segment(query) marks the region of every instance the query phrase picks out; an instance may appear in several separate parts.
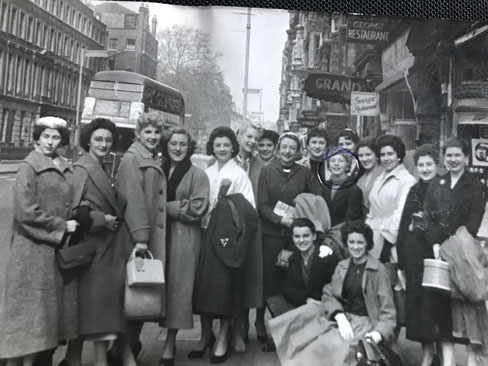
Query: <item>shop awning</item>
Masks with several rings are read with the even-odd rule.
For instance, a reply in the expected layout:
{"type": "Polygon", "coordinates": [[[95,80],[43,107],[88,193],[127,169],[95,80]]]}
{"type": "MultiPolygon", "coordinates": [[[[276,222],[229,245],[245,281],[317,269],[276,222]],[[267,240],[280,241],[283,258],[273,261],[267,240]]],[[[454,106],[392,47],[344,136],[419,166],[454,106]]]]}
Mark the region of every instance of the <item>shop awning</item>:
{"type": "Polygon", "coordinates": [[[350,96],[352,91],[369,91],[369,90],[364,79],[345,75],[328,73],[310,73],[305,80],[304,85],[304,90],[307,94],[307,96],[322,100],[340,103],[350,103],[350,96]]]}

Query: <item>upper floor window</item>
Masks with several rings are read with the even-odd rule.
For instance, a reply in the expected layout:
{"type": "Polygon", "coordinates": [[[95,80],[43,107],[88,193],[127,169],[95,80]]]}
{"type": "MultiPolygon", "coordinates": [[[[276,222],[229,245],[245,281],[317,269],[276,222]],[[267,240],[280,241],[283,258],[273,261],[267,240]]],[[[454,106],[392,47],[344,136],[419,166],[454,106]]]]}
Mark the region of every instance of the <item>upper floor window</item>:
{"type": "Polygon", "coordinates": [[[12,7],[11,11],[10,22],[10,33],[14,34],[15,36],[17,33],[17,28],[16,30],[17,22],[17,9],[12,7]]]}
{"type": "Polygon", "coordinates": [[[127,39],[126,42],[126,50],[133,51],[135,51],[136,47],[135,46],[135,39],[127,39]]]}
{"type": "Polygon", "coordinates": [[[137,25],[137,15],[133,14],[126,14],[125,17],[124,28],[135,29],[137,25]]]}
{"type": "Polygon", "coordinates": [[[107,48],[112,49],[118,49],[118,39],[116,38],[110,38],[109,43],[109,47],[107,48]]]}
{"type": "Polygon", "coordinates": [[[23,38],[24,36],[24,26],[25,16],[24,12],[21,11],[19,16],[18,31],[17,36],[23,38]]]}
{"type": "Polygon", "coordinates": [[[8,13],[9,7],[8,9],[8,4],[4,2],[2,2],[0,20],[0,29],[3,31],[7,31],[8,22],[9,16],[8,18],[8,13]]]}

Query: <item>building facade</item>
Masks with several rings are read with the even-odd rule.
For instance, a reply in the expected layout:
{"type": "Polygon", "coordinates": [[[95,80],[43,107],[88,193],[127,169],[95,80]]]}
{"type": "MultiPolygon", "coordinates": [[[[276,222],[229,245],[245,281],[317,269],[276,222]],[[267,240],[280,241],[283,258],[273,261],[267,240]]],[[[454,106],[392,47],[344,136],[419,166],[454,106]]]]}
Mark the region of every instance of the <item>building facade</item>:
{"type": "MultiPolygon", "coordinates": [[[[92,10],[80,0],[0,0],[0,159],[21,159],[33,148],[32,131],[35,122],[40,116],[53,115],[66,119],[72,126],[76,118],[77,91],[79,76],[80,54],[82,49],[104,49],[106,41],[106,27],[94,15],[92,10]]],[[[83,96],[86,92],[92,75],[96,72],[105,69],[105,61],[101,59],[84,59],[83,96]]]]}
{"type": "Polygon", "coordinates": [[[140,6],[139,13],[133,11],[114,2],[112,3],[103,3],[92,7],[96,15],[107,26],[108,36],[108,49],[114,51],[114,54],[108,58],[108,68],[112,70],[120,70],[136,72],[152,78],[156,78],[157,66],[158,44],[156,38],[157,18],[153,17],[149,26],[149,12],[148,8],[144,6],[140,6]]]}

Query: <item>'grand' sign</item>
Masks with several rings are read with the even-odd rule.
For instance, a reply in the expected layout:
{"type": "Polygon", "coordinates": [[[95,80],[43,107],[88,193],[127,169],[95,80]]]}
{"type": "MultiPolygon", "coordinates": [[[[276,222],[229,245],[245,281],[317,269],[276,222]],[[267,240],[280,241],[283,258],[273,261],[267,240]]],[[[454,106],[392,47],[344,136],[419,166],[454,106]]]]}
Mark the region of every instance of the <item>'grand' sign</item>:
{"type": "Polygon", "coordinates": [[[319,99],[329,101],[340,103],[350,103],[350,95],[352,91],[366,91],[366,85],[363,79],[338,74],[324,73],[312,73],[307,76],[304,83],[304,89],[308,96],[319,99]]]}

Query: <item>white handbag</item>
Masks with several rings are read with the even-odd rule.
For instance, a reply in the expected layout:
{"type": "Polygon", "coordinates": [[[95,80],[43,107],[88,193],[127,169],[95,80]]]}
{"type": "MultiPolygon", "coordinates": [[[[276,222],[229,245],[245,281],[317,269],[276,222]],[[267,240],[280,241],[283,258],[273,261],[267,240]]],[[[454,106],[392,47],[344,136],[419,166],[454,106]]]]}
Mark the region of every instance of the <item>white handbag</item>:
{"type": "Polygon", "coordinates": [[[133,251],[126,266],[127,278],[127,283],[129,287],[138,286],[148,286],[163,285],[165,281],[163,265],[162,261],[158,259],[154,259],[153,255],[149,251],[145,252],[149,255],[149,258],[135,257],[135,251],[133,251]]]}

